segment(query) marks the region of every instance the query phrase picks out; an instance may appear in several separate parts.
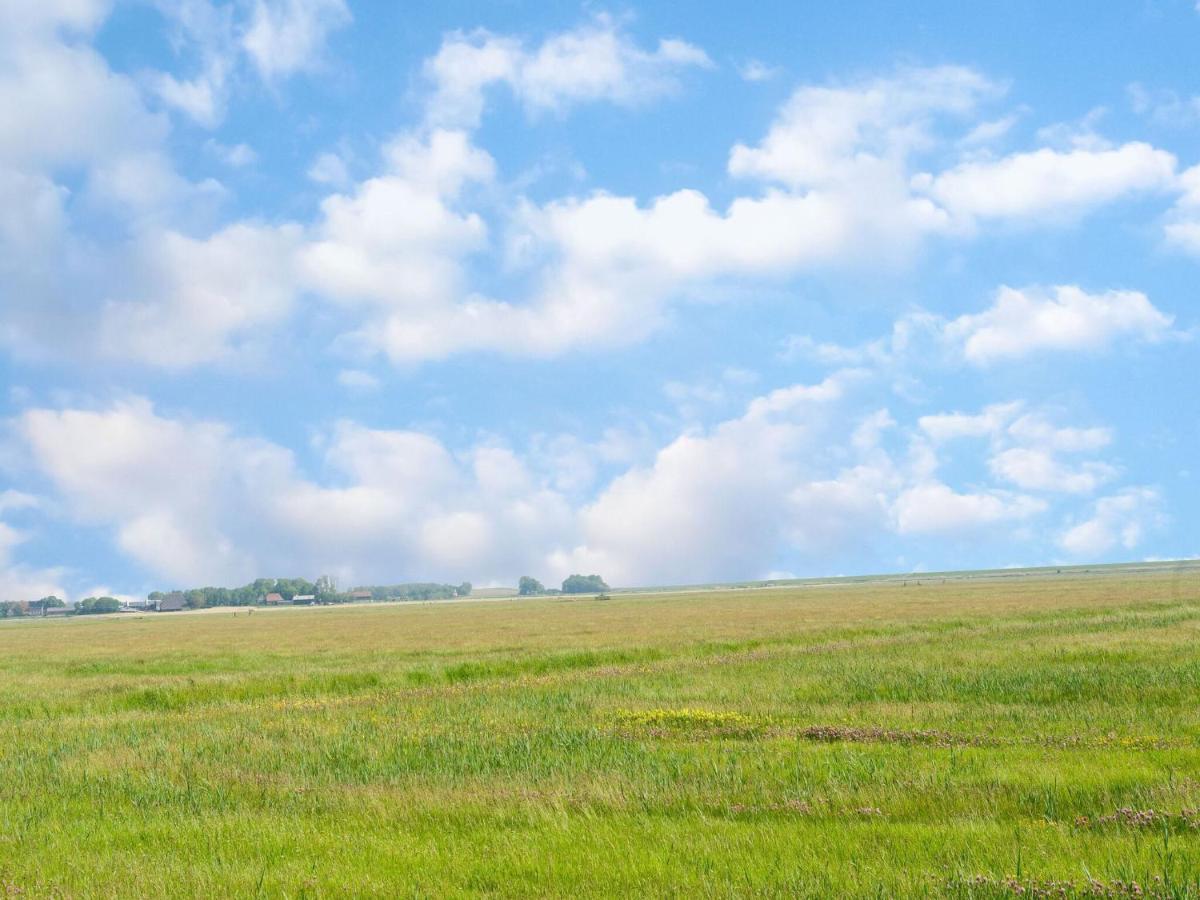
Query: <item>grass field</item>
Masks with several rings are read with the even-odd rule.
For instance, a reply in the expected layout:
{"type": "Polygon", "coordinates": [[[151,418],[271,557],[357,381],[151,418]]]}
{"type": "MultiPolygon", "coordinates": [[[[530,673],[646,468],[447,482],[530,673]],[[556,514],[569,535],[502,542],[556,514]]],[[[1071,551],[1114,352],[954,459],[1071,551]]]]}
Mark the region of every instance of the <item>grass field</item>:
{"type": "Polygon", "coordinates": [[[0,893],[22,896],[590,896],[599,895],[1000,896],[1007,895],[1200,896],[1200,575],[1171,573],[805,588],[613,598],[607,601],[528,600],[120,617],[0,624],[0,893]]]}

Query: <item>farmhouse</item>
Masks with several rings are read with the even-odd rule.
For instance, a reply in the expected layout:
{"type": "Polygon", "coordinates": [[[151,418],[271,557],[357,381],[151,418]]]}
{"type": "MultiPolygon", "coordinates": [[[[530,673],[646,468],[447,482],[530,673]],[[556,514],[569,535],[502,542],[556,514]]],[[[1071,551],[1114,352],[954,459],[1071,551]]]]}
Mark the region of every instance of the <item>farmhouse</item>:
{"type": "Polygon", "coordinates": [[[270,592],[265,595],[263,602],[268,605],[282,605],[289,602],[278,592],[270,592]]]}
{"type": "Polygon", "coordinates": [[[316,600],[315,595],[309,594],[298,594],[293,596],[292,602],[296,604],[311,604],[316,600]]]}
{"type": "Polygon", "coordinates": [[[185,599],[182,592],[172,592],[164,597],[158,602],[157,609],[160,612],[165,612],[182,611],[185,607],[185,599]]]}
{"type": "Polygon", "coordinates": [[[350,594],[352,601],[357,602],[370,602],[373,598],[372,593],[368,590],[360,590],[353,590],[350,594]]]}

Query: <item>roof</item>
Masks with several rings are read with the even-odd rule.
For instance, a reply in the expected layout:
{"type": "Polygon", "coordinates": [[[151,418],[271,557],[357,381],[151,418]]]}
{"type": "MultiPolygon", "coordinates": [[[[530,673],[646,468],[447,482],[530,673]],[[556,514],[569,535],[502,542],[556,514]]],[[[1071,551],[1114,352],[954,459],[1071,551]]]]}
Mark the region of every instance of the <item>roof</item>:
{"type": "Polygon", "coordinates": [[[368,590],[356,590],[351,592],[351,597],[363,597],[368,598],[372,596],[372,592],[368,590]]]}
{"type": "Polygon", "coordinates": [[[298,594],[293,596],[293,601],[311,600],[315,599],[315,595],[309,594],[298,594]]]}
{"type": "Polygon", "coordinates": [[[158,611],[179,611],[183,609],[185,605],[183,594],[172,594],[160,600],[158,606],[158,611]]]}
{"type": "Polygon", "coordinates": [[[268,603],[275,603],[282,602],[284,599],[280,593],[275,592],[271,592],[265,595],[264,601],[268,603]]]}

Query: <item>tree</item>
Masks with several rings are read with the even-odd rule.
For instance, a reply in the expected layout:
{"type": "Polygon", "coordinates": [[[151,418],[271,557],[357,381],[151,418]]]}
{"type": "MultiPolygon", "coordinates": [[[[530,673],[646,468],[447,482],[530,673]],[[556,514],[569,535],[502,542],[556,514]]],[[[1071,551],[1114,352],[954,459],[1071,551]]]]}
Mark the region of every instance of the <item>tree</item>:
{"type": "Polygon", "coordinates": [[[572,574],[562,583],[562,591],[566,594],[595,593],[609,590],[609,585],[598,575],[588,575],[572,574]]]}
{"type": "Polygon", "coordinates": [[[530,576],[521,576],[519,580],[518,589],[519,596],[531,596],[544,593],[545,589],[543,584],[536,579],[530,576]]]}
{"type": "Polygon", "coordinates": [[[473,585],[469,582],[464,582],[455,589],[458,597],[466,597],[470,595],[473,585]]]}
{"type": "Polygon", "coordinates": [[[336,582],[333,576],[327,575],[323,575],[317,578],[315,585],[315,594],[318,599],[324,602],[328,602],[334,599],[338,593],[336,582]]]}
{"type": "Polygon", "coordinates": [[[92,597],[84,598],[78,605],[76,609],[77,614],[84,615],[114,613],[120,609],[120,601],[112,597],[106,596],[104,597],[92,597]]]}
{"type": "Polygon", "coordinates": [[[54,608],[62,608],[66,606],[65,601],[55,595],[50,595],[28,604],[30,609],[43,612],[47,609],[54,608]]]}

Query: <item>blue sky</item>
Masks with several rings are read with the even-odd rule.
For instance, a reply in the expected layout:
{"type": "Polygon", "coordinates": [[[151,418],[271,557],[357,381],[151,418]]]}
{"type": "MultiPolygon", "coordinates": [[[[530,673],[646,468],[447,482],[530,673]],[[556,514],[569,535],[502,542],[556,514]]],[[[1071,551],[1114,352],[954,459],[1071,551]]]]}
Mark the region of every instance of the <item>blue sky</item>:
{"type": "Polygon", "coordinates": [[[950,4],[728,4],[358,3],[340,0],[57,0],[0,7],[0,599],[243,583],[259,575],[334,574],[343,584],[430,580],[512,583],[523,573],[552,583],[577,570],[623,585],[868,572],[1166,558],[1200,554],[1197,268],[1200,263],[1200,12],[1193,2],[950,4]]]}

